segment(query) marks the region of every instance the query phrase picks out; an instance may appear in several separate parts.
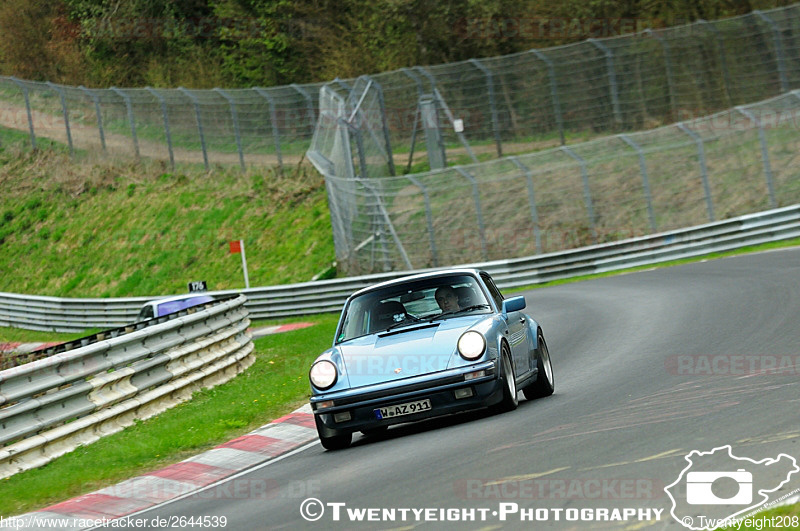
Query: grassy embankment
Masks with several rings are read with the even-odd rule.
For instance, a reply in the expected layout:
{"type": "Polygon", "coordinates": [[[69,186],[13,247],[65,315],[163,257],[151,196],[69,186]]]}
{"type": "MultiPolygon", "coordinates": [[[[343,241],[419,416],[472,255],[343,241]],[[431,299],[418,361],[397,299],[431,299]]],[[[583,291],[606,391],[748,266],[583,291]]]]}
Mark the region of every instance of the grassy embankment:
{"type": "Polygon", "coordinates": [[[283,175],[270,170],[240,172],[236,167],[214,168],[207,173],[200,167],[184,167],[183,171],[169,172],[162,163],[73,163],[63,149],[33,152],[19,148],[21,141],[8,146],[9,138],[25,139],[24,134],[0,132],[0,227],[0,291],[70,297],[100,297],[149,296],[185,292],[189,281],[206,280],[211,290],[244,288],[240,255],[230,255],[228,243],[232,240],[244,239],[251,286],[271,285],[308,280],[328,268],[335,257],[323,178],[307,165],[287,169],[283,175]]]}

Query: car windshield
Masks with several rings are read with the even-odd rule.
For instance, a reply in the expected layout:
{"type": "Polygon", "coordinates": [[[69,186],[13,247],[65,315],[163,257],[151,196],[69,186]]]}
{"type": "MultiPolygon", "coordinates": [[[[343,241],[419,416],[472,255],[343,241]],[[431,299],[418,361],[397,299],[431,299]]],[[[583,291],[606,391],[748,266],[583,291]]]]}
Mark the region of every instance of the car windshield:
{"type": "Polygon", "coordinates": [[[479,313],[490,311],[490,307],[483,292],[475,278],[470,275],[452,275],[419,280],[390,286],[367,292],[351,300],[346,307],[340,330],[337,335],[337,343],[343,342],[366,335],[427,321],[432,321],[474,312],[479,313]]]}

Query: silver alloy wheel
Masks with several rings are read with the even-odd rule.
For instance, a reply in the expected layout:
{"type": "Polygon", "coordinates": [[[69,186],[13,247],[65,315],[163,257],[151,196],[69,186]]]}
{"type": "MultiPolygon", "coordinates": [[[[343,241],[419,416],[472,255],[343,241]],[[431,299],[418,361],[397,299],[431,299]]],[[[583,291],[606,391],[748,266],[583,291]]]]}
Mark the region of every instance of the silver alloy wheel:
{"type": "Polygon", "coordinates": [[[545,342],[543,342],[542,355],[543,363],[543,367],[545,372],[546,378],[551,388],[554,386],[553,373],[551,362],[549,354],[549,351],[545,342]]]}
{"type": "Polygon", "coordinates": [[[504,377],[506,381],[507,390],[510,397],[515,400],[517,393],[515,378],[513,373],[513,369],[511,365],[509,354],[505,351],[503,353],[503,365],[504,377]]]}

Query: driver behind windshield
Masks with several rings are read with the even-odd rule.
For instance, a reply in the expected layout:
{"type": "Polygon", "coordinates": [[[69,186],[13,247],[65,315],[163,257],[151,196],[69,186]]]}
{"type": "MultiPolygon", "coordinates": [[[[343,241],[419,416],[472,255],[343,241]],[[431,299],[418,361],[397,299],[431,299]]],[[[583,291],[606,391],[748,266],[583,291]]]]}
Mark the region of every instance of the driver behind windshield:
{"type": "Polygon", "coordinates": [[[448,285],[438,287],[435,293],[436,301],[443,313],[444,312],[454,312],[461,309],[459,304],[458,297],[454,289],[448,285]]]}

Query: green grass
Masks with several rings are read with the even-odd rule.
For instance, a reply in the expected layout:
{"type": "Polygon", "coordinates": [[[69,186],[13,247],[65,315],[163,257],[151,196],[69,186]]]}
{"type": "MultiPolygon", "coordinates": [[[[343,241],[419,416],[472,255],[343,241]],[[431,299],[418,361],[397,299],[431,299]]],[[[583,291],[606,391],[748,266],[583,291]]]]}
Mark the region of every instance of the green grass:
{"type": "Polygon", "coordinates": [[[306,281],[329,267],[335,256],[324,179],[306,165],[279,174],[272,171],[243,173],[236,168],[218,168],[172,173],[159,163],[96,164],[73,163],[64,152],[26,150],[19,144],[0,147],[0,291],[67,297],[112,297],[165,295],[185,292],[189,281],[205,280],[211,290],[244,288],[241,255],[230,255],[228,242],[244,238],[250,284],[256,286],[306,281]]]}
{"type": "Polygon", "coordinates": [[[191,400],[145,421],[138,421],[131,427],[67,454],[42,467],[20,473],[0,481],[0,516],[7,516],[24,513],[68,499],[174,463],[253,430],[291,411],[306,402],[310,393],[307,377],[308,368],[315,357],[330,346],[338,316],[330,314],[281,322],[305,321],[316,323],[311,327],[255,339],[256,362],[243,373],[230,381],[214,388],[196,392],[191,400]]]}
{"type": "Polygon", "coordinates": [[[86,331],[75,333],[68,333],[46,332],[16,328],[0,327],[0,343],[12,342],[27,343],[52,342],[67,342],[75,339],[79,339],[100,331],[99,329],[86,331]]]}
{"type": "MultiPolygon", "coordinates": [[[[0,127],[0,146],[16,145],[18,149],[29,152],[33,149],[30,142],[30,137],[29,133],[0,127]]],[[[68,146],[59,143],[45,138],[37,137],[36,142],[37,149],[46,149],[64,153],[68,153],[68,146]]],[[[3,149],[0,147],[0,153],[3,149]]]]}

